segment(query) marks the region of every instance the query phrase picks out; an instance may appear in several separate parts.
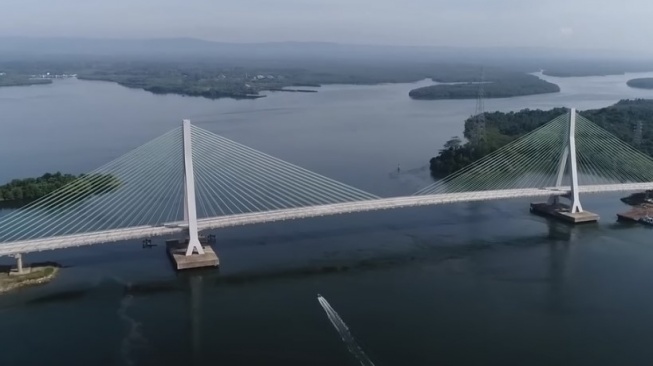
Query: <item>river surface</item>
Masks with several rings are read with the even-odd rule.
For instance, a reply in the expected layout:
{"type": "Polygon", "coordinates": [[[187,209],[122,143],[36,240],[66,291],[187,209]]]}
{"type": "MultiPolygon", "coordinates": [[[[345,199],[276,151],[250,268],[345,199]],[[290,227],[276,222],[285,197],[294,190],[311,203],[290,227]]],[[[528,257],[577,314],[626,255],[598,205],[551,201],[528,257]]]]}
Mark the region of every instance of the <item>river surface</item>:
{"type": "MultiPolygon", "coordinates": [[[[574,227],[529,215],[527,199],[439,206],[338,216],[226,229],[214,232],[222,265],[219,271],[174,273],[161,246],[143,250],[138,242],[103,245],[27,255],[27,262],[54,260],[65,266],[58,278],[48,285],[25,289],[0,297],[0,365],[357,365],[361,362],[350,352],[318,302],[317,294],[324,296],[346,324],[359,347],[376,365],[642,365],[653,359],[653,231],[644,227],[615,224],[615,214],[626,209],[615,194],[582,197],[584,207],[602,216],[600,224],[574,227]]],[[[103,82],[65,80],[42,86],[0,88],[0,182],[56,171],[75,173],[87,172],[178,126],[183,118],[190,118],[194,124],[257,149],[380,196],[408,195],[430,183],[425,164],[451,136],[462,135],[463,120],[475,112],[475,101],[415,101],[408,98],[408,91],[429,82],[367,86],[334,85],[320,88],[318,93],[271,92],[265,99],[237,101],[156,95],[103,82]]],[[[653,91],[631,89],[624,84],[629,78],[653,76],[645,73],[618,76],[546,79],[561,85],[562,93],[485,101],[486,111],[567,106],[582,109],[605,107],[623,98],[653,98],[653,91]]]]}

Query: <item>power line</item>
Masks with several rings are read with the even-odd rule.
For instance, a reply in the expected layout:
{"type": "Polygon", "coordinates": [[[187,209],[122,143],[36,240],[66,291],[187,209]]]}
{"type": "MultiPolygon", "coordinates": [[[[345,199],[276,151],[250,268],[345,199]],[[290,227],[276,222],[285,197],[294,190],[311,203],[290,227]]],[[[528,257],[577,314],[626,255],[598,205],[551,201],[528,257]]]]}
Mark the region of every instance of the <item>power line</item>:
{"type": "Polygon", "coordinates": [[[485,116],[485,108],[484,104],[485,94],[484,88],[485,78],[484,68],[481,66],[480,76],[478,84],[478,92],[477,96],[473,127],[472,132],[472,140],[475,144],[485,140],[486,119],[485,116]]]}

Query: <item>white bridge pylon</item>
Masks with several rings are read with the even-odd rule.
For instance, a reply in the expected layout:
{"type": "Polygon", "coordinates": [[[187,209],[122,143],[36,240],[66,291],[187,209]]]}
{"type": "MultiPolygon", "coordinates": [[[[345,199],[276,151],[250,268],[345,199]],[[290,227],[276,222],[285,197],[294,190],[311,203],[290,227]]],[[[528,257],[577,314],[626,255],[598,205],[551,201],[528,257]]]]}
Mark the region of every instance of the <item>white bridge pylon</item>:
{"type": "Polygon", "coordinates": [[[196,252],[201,255],[205,254],[204,249],[199,240],[199,236],[197,218],[197,208],[195,190],[195,183],[193,163],[191,124],[190,120],[185,119],[182,123],[183,152],[184,156],[184,220],[188,227],[189,243],[185,255],[190,256],[196,252]]]}
{"type": "MultiPolygon", "coordinates": [[[[563,178],[566,172],[567,167],[569,171],[567,173],[570,178],[570,191],[568,195],[562,195],[571,201],[569,208],[571,213],[575,213],[584,212],[580,202],[579,193],[578,165],[577,160],[576,135],[576,108],[571,108],[569,112],[569,118],[568,129],[566,129],[566,137],[562,149],[562,154],[559,163],[555,187],[561,187],[563,182],[563,178]]],[[[561,196],[553,195],[549,199],[549,204],[558,204],[561,196]]]]}

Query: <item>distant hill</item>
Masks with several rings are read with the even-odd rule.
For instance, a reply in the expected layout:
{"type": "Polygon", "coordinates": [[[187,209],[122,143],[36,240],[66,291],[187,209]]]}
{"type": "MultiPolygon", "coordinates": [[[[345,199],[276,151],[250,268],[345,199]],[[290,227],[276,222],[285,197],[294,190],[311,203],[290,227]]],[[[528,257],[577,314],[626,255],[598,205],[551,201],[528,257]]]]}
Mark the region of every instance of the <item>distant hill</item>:
{"type": "Polygon", "coordinates": [[[53,38],[0,37],[0,53],[2,57],[59,55],[120,56],[151,56],[186,57],[219,56],[234,58],[296,58],[365,59],[382,56],[394,60],[462,60],[475,62],[507,59],[566,60],[616,59],[636,59],[638,55],[618,53],[618,58],[613,50],[582,50],[524,47],[450,47],[359,45],[322,42],[237,43],[215,42],[190,38],[134,39],[53,38]]]}
{"type": "Polygon", "coordinates": [[[640,55],[623,53],[612,50],[585,50],[525,47],[444,47],[347,44],[320,42],[236,43],[215,42],[190,38],[138,39],[48,38],[0,37],[0,63],[19,61],[42,61],[91,59],[95,61],[137,60],[175,62],[218,61],[223,65],[254,67],[301,67],[310,66],[314,69],[319,65],[339,63],[379,65],[398,64],[427,65],[431,63],[461,63],[502,67],[512,71],[533,72],[543,69],[553,75],[568,76],[591,70],[590,74],[616,74],[631,71],[653,71],[653,55],[649,60],[640,55]]]}

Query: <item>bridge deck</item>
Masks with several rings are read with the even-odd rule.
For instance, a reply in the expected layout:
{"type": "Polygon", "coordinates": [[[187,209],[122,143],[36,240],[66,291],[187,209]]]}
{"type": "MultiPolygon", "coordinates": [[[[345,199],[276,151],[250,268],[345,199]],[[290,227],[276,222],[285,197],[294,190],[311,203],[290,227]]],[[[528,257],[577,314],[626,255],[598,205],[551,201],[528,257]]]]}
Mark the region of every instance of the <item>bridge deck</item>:
{"type": "MultiPolygon", "coordinates": [[[[565,195],[569,193],[569,187],[557,188],[519,189],[453,193],[386,198],[288,209],[207,218],[198,220],[198,230],[203,230],[287,220],[369,211],[444,204],[462,202],[468,202],[530,197],[544,197],[552,195],[565,195]]],[[[0,256],[4,256],[17,254],[120,241],[146,238],[156,236],[170,235],[182,232],[187,229],[181,221],[158,226],[144,226],[62,236],[0,243],[0,256]]],[[[653,183],[628,183],[626,184],[592,185],[580,186],[580,193],[593,193],[627,191],[635,191],[653,189],[653,183]]]]}

